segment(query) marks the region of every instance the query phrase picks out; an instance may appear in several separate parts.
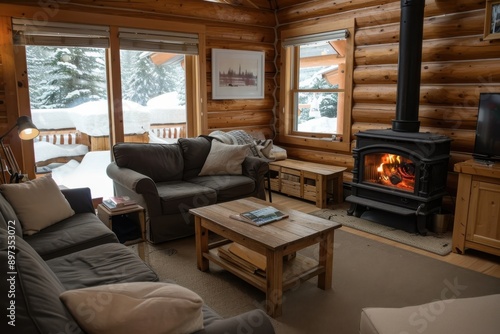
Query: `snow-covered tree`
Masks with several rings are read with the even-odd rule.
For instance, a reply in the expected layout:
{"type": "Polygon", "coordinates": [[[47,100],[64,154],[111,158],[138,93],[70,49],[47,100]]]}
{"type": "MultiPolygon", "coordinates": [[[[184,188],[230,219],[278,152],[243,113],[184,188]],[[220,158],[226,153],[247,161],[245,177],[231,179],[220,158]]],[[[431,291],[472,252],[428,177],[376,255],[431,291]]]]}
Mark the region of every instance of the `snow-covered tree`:
{"type": "Polygon", "coordinates": [[[30,95],[32,107],[41,108],[57,108],[72,107],[85,102],[106,98],[106,82],[104,54],[104,49],[67,47],[43,47],[37,46],[28,48],[27,56],[30,87],[30,95]]]}
{"type": "Polygon", "coordinates": [[[123,97],[128,100],[145,105],[149,99],[167,92],[177,91],[184,102],[185,100],[185,76],[184,71],[178,62],[167,63],[158,65],[152,62],[150,56],[151,52],[129,51],[122,51],[121,52],[122,76],[122,85],[123,97]]]}

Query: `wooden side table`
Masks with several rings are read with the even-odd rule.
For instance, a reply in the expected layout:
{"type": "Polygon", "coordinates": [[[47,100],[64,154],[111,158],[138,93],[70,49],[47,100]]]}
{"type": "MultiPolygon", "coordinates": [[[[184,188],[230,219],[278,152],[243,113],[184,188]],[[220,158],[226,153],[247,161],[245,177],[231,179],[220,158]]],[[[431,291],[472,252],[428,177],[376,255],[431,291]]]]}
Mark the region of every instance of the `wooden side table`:
{"type": "Polygon", "coordinates": [[[139,224],[141,233],[141,237],[138,239],[125,242],[126,246],[127,245],[138,243],[138,252],[141,259],[145,261],[144,246],[146,229],[145,224],[145,210],[142,206],[138,205],[134,205],[128,206],[120,210],[112,211],[102,204],[97,205],[97,214],[100,220],[109,228],[113,231],[113,221],[114,217],[120,216],[125,214],[130,216],[132,220],[133,220],[139,224]]]}
{"type": "Polygon", "coordinates": [[[270,185],[272,190],[277,191],[292,196],[315,202],[317,207],[322,208],[327,208],[327,198],[331,197],[335,203],[343,203],[343,171],[347,169],[344,167],[333,166],[290,159],[285,160],[273,161],[269,163],[270,185]]]}

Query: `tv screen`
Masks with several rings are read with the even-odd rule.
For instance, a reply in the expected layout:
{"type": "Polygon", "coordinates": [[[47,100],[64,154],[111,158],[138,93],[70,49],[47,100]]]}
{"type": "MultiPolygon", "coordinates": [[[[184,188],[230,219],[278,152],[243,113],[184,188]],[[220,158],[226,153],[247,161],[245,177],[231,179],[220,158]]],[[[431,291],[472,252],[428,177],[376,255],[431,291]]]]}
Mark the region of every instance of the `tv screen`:
{"type": "Polygon", "coordinates": [[[481,93],[480,98],[478,112],[478,117],[476,130],[475,143],[473,155],[474,159],[479,160],[496,162],[500,160],[500,93],[481,93]]]}

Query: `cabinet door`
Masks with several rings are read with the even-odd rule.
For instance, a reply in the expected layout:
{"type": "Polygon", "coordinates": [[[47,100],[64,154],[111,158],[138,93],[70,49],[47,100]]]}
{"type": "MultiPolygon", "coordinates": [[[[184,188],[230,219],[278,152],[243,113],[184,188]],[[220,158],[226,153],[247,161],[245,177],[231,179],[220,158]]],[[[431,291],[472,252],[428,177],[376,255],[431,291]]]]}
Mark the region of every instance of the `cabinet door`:
{"type": "Polygon", "coordinates": [[[467,240],[496,248],[500,248],[500,184],[478,181],[473,181],[472,184],[470,206],[466,236],[467,240]]]}

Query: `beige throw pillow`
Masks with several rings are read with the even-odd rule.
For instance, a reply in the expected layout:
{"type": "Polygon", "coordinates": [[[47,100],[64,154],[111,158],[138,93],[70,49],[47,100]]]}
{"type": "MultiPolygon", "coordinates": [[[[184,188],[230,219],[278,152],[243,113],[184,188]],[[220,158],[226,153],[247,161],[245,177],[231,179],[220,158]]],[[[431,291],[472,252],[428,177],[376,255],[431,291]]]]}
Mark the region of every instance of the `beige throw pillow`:
{"type": "Polygon", "coordinates": [[[58,186],[50,174],[49,175],[22,183],[12,184],[4,184],[0,185],[0,190],[4,196],[14,209],[20,221],[24,234],[28,235],[32,235],[49,226],[75,214],[69,203],[61,192],[58,186]]]}
{"type": "Polygon", "coordinates": [[[250,147],[250,144],[242,145],[231,145],[222,143],[214,139],[211,144],[211,148],[206,160],[198,176],[209,175],[242,175],[242,164],[247,154],[250,147]]]}
{"type": "Polygon", "coordinates": [[[84,331],[90,334],[95,333],[103,334],[142,333],[154,334],[158,333],[174,333],[178,334],[191,333],[203,328],[202,298],[190,290],[175,284],[156,282],[135,282],[131,283],[112,284],[66,291],[61,294],[60,298],[84,331]]]}

